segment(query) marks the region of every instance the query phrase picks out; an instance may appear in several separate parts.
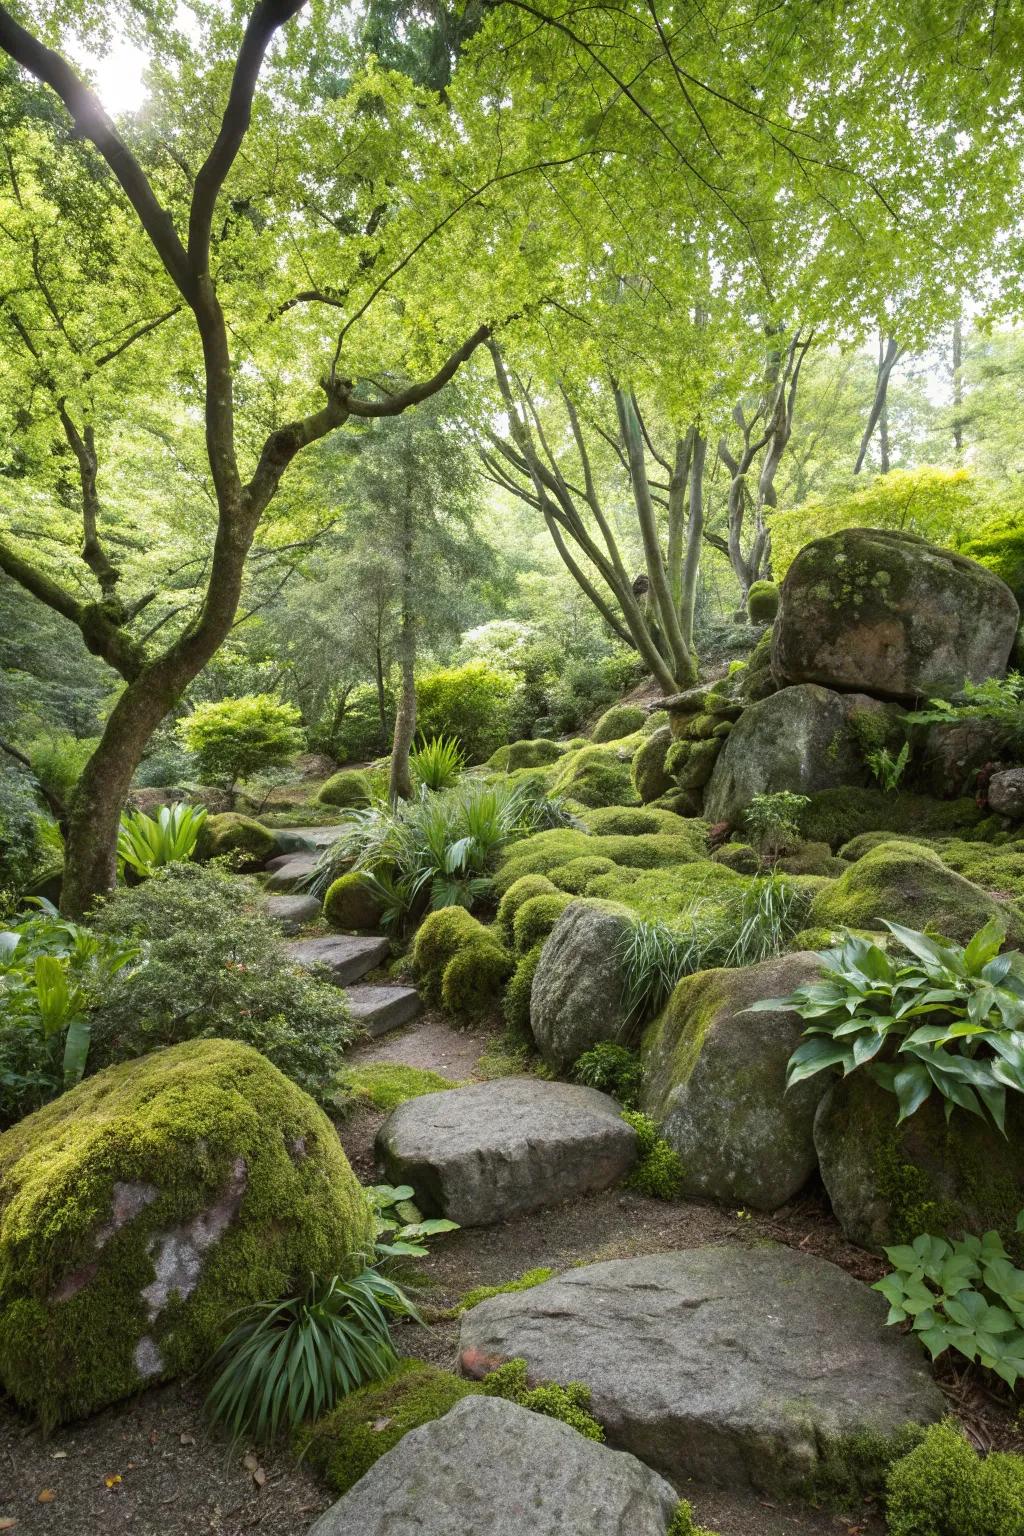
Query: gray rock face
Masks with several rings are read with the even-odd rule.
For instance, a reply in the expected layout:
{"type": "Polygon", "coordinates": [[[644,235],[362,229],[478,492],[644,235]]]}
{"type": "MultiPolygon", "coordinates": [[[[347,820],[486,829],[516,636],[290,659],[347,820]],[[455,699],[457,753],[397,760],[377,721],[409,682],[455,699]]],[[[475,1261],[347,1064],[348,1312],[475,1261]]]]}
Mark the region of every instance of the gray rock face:
{"type": "Polygon", "coordinates": [[[575,902],[562,913],[545,944],[531,987],[530,1024],[540,1054],[555,1071],[564,1071],[584,1052],[600,1041],[616,1041],[625,1031],[627,1020],[623,997],[623,972],[616,953],[629,919],[590,905],[575,902]]]}
{"type": "MultiPolygon", "coordinates": [[[[296,964],[324,969],[328,974],[327,979],[340,987],[357,981],[383,962],[391,952],[388,941],[382,938],[338,935],[298,941],[288,947],[291,960],[296,964]]],[[[273,898],[279,900],[306,901],[304,897],[273,898]]],[[[313,897],[317,913],[321,910],[313,897]]]]}
{"type": "Polygon", "coordinates": [[[370,1037],[376,1037],[407,1023],[418,1016],[422,1009],[422,1004],[418,991],[411,986],[368,985],[348,987],[346,997],[352,1018],[370,1037]]]}
{"type": "Polygon", "coordinates": [[[648,1028],[643,1041],[644,1088],[643,1107],[658,1123],[662,1134],[683,1160],[685,1192],[771,1211],[797,1194],[818,1165],[812,1132],[816,1108],[829,1083],[824,1077],[812,1078],[785,1092],[786,1062],[802,1036],[803,1022],[792,1010],[745,1013],[754,1002],[786,994],[819,974],[820,961],[808,952],[784,955],[743,969],[705,971],[681,980],[659,1018],[648,1028]]]}
{"type": "Polygon", "coordinates": [[[497,1360],[525,1357],[531,1378],[585,1381],[592,1391],[591,1410],[605,1428],[609,1444],[628,1451],[671,1478],[778,1492],[814,1471],[830,1441],[871,1430],[887,1436],[908,1421],[931,1422],[943,1416],[944,1400],[915,1341],[885,1327],[886,1306],[880,1295],[822,1259],[780,1247],[710,1247],[603,1263],[571,1271],[531,1290],[488,1299],[463,1315],[460,1338],[460,1363],[465,1374],[482,1375],[497,1360]]]}
{"type": "Polygon", "coordinates": [[[299,883],[314,871],[317,859],[317,853],[310,851],[272,860],[273,867],[266,881],[266,890],[273,892],[293,892],[299,883]]]}
{"type": "Polygon", "coordinates": [[[1016,820],[1024,819],[1024,768],[1013,767],[992,775],[988,788],[988,799],[990,808],[998,814],[1016,820]]]}
{"type": "Polygon", "coordinates": [[[441,1418],[405,1435],[346,1495],[316,1521],[308,1536],[665,1536],[678,1499],[669,1484],[635,1459],[585,1438],[569,1426],[498,1398],[466,1397],[441,1418]]]}
{"type": "Polygon", "coordinates": [[[267,898],[266,907],[268,916],[275,921],[285,934],[294,934],[307,924],[316,920],[320,914],[320,904],[315,897],[307,895],[272,895],[267,898]]]}
{"type": "Polygon", "coordinates": [[[950,697],[968,680],[976,682],[1004,673],[1020,620],[1018,605],[1008,586],[992,572],[970,560],[909,534],[887,530],[847,529],[810,542],[796,555],[783,582],[781,611],[774,630],[772,664],[777,675],[788,683],[815,682],[841,689],[858,689],[887,699],[950,697]]]}
{"type": "Polygon", "coordinates": [[[747,707],[725,742],[705,791],[704,814],[708,821],[736,823],[755,795],[785,790],[806,795],[845,785],[866,785],[870,776],[850,720],[856,712],[876,713],[885,709],[877,700],[858,693],[842,694],[810,683],[783,689],[747,707]]]}
{"type": "Polygon", "coordinates": [[[464,1226],[485,1225],[611,1185],[627,1172],[636,1159],[636,1132],[621,1118],[615,1101],[592,1088],[531,1078],[507,1078],[411,1099],[394,1110],[377,1134],[376,1149],[390,1183],[410,1183],[424,1212],[452,1219],[464,1226]]]}

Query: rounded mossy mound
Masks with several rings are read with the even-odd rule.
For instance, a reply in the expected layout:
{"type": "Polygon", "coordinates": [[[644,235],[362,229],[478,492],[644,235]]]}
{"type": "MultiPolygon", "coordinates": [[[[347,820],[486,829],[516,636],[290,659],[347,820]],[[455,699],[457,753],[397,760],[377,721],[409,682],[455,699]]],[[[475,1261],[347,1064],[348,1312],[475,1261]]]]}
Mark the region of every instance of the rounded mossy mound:
{"type": "Polygon", "coordinates": [[[565,755],[552,778],[551,791],[555,795],[569,797],[584,806],[627,806],[637,803],[637,795],[632,783],[629,757],[622,758],[614,747],[591,745],[565,755]]]}
{"type": "Polygon", "coordinates": [[[985,813],[973,799],[964,798],[945,801],[910,793],[887,794],[880,789],[846,785],[810,794],[810,803],[799,813],[802,835],[810,841],[829,843],[833,849],[841,848],[863,833],[885,830],[891,835],[936,836],[980,835],[984,830],[985,813]]]}
{"type": "Polygon", "coordinates": [[[428,914],[417,932],[412,955],[413,967],[428,1001],[439,1002],[451,1013],[466,1018],[477,1016],[496,1005],[513,968],[513,958],[497,936],[462,907],[448,907],[428,914]]]}
{"type": "Polygon", "coordinates": [[[335,774],[322,785],[316,797],[319,802],[331,806],[347,808],[359,808],[369,805],[372,797],[370,782],[366,774],[359,770],[344,770],[335,774]]]}
{"type": "Polygon", "coordinates": [[[613,860],[601,855],[579,857],[555,868],[551,873],[551,882],[561,891],[578,895],[585,894],[588,886],[598,876],[614,872],[617,867],[613,860]]]}
{"type": "Polygon", "coordinates": [[[383,912],[382,904],[364,875],[356,871],[351,871],[337,878],[328,889],[324,898],[323,910],[325,919],[332,927],[343,930],[370,931],[378,928],[383,912]]]}
{"type": "Polygon", "coordinates": [[[626,837],[659,834],[675,835],[692,839],[694,847],[703,853],[707,842],[707,825],[696,818],[686,817],[665,809],[646,806],[642,807],[606,807],[587,809],[580,819],[594,835],[626,837]]]}
{"type": "Polygon", "coordinates": [[[273,833],[258,821],[234,811],[207,817],[200,829],[195,852],[196,858],[202,861],[233,855],[236,867],[246,871],[259,870],[277,851],[273,833]]]}
{"type": "Polygon", "coordinates": [[[564,746],[547,738],[536,738],[514,742],[498,748],[488,760],[487,767],[503,772],[507,772],[544,767],[554,763],[564,753],[564,746]]]}
{"type": "Polygon", "coordinates": [[[919,844],[891,841],[876,846],[815,896],[808,913],[807,926],[884,930],[885,920],[922,930],[927,929],[964,945],[992,917],[1001,920],[1009,938],[1014,944],[1024,939],[1024,923],[1016,910],[947,868],[937,853],[919,844]]]}
{"type": "Polygon", "coordinates": [[[752,624],[772,624],[777,617],[780,603],[780,591],[776,583],[769,580],[754,581],[748,591],[746,606],[747,616],[752,624]]]}
{"type": "Polygon", "coordinates": [[[210,1357],[239,1307],[293,1293],[310,1275],[352,1271],[373,1242],[371,1213],[328,1119],[312,1100],[256,1051],[237,1042],[210,1039],[171,1047],[96,1074],[0,1136],[0,1383],[16,1402],[48,1425],[89,1414],[156,1381],[194,1371],[210,1357]]]}
{"type": "Polygon", "coordinates": [[[523,876],[507,888],[499,904],[497,914],[497,928],[506,945],[512,944],[515,918],[521,906],[535,896],[553,893],[558,889],[552,880],[541,874],[529,874],[523,876]]]}
{"type": "Polygon", "coordinates": [[[639,798],[645,805],[672,790],[674,781],[666,769],[666,759],[673,742],[671,728],[666,724],[648,735],[634,756],[631,767],[632,780],[639,798]]]}
{"type": "Polygon", "coordinates": [[[445,967],[461,949],[473,944],[493,942],[487,928],[462,907],[455,906],[441,909],[428,914],[417,931],[412,950],[412,966],[428,997],[435,1000],[440,996],[441,981],[445,967]]]}
{"type": "Polygon", "coordinates": [[[638,705],[619,704],[611,707],[601,716],[595,725],[591,734],[591,740],[595,743],[604,743],[618,741],[642,729],[647,719],[646,711],[638,705]]]}
{"type": "Polygon", "coordinates": [[[552,893],[533,896],[522,905],[516,915],[513,925],[514,949],[521,956],[548,937],[562,913],[574,901],[574,896],[566,891],[557,890],[552,893]]]}

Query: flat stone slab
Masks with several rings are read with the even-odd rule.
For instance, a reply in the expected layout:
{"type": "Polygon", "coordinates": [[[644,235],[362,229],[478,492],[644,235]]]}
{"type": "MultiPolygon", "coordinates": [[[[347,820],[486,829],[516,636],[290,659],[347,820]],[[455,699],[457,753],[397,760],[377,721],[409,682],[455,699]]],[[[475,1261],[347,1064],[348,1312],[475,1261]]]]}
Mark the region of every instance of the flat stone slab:
{"type": "Polygon", "coordinates": [[[340,987],[357,981],[388,958],[390,951],[388,940],[379,937],[332,935],[298,942],[289,946],[289,953],[293,963],[310,967],[317,966],[329,971],[329,980],[340,987]]]}
{"type": "Polygon", "coordinates": [[[405,1435],[348,1493],[317,1520],[307,1536],[666,1536],[678,1497],[663,1479],[632,1457],[583,1437],[568,1425],[497,1398],[469,1397],[459,1402],[446,1415],[405,1435]]]}
{"type": "Polygon", "coordinates": [[[333,825],[306,827],[298,826],[273,828],[274,840],[283,851],[289,852],[311,847],[322,848],[331,845],[341,834],[344,829],[342,825],[333,825]]]}
{"type": "Polygon", "coordinates": [[[318,854],[314,851],[304,853],[297,853],[286,857],[273,859],[271,871],[265,885],[266,890],[273,892],[292,892],[298,884],[312,873],[317,863],[318,854]]]}
{"type": "Polygon", "coordinates": [[[352,1017],[366,1033],[373,1037],[382,1035],[409,1022],[418,1016],[422,1009],[422,1003],[416,988],[401,986],[367,984],[348,987],[346,995],[352,1017]]]}
{"type": "Polygon", "coordinates": [[[636,1133],[621,1117],[619,1107],[609,1096],[581,1085],[513,1077],[417,1097],[399,1106],[380,1127],[375,1148],[392,1184],[411,1183],[424,1211],[469,1226],[486,1225],[582,1194],[608,1188],[628,1171],[637,1157],[636,1133]]]}
{"type": "Polygon", "coordinates": [[[716,1246],[602,1263],[571,1271],[530,1290],[491,1299],[464,1313],[460,1337],[460,1361],[464,1373],[478,1376],[501,1360],[522,1356],[532,1379],[583,1380],[592,1390],[591,1412],[604,1426],[609,1444],[629,1451],[670,1478],[779,1493],[813,1472],[832,1442],[868,1431],[889,1435],[909,1421],[933,1423],[946,1409],[918,1342],[885,1325],[886,1305],[878,1294],[825,1260],[779,1246],[716,1246]]]}
{"type": "Polygon", "coordinates": [[[321,911],[321,904],[315,897],[308,895],[271,895],[266,902],[266,910],[269,917],[287,934],[294,934],[307,924],[317,919],[321,911]]]}

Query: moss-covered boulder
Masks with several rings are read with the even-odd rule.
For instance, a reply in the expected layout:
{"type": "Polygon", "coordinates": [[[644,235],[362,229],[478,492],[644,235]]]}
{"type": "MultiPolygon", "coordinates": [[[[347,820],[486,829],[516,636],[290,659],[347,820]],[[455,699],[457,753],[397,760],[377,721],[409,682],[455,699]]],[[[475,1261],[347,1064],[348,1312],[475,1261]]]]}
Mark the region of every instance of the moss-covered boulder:
{"type": "Polygon", "coordinates": [[[551,871],[551,881],[560,891],[578,895],[585,894],[591,882],[601,875],[614,872],[617,867],[611,858],[600,855],[579,857],[557,867],[551,871]]]}
{"type": "Polygon", "coordinates": [[[343,930],[369,931],[378,929],[383,913],[383,905],[364,875],[357,871],[350,871],[333,882],[325,894],[323,906],[324,918],[330,926],[343,930]]]}
{"type": "Polygon", "coordinates": [[[671,730],[666,724],[649,735],[633,757],[631,768],[632,781],[639,799],[645,804],[655,800],[670,790],[674,781],[666,769],[666,757],[672,745],[673,739],[671,730]]]}
{"type": "Polygon", "coordinates": [[[804,837],[811,841],[826,842],[836,850],[862,834],[885,830],[889,836],[908,834],[915,837],[977,835],[984,830],[985,813],[973,799],[937,800],[927,796],[907,793],[887,794],[877,788],[847,786],[811,794],[809,805],[800,812],[800,826],[804,837]]]}
{"type": "Polygon", "coordinates": [[[746,608],[748,618],[752,624],[772,624],[776,619],[780,604],[780,591],[776,583],[769,580],[760,580],[754,582],[748,590],[746,608]]]}
{"type": "Polygon", "coordinates": [[[962,876],[947,868],[937,853],[921,844],[889,841],[872,848],[832,884],[820,891],[812,901],[807,920],[809,926],[884,930],[884,919],[922,930],[926,928],[963,945],[993,916],[1001,920],[1014,944],[1024,939],[1024,923],[1014,907],[1001,902],[962,876]]]}
{"type": "Polygon", "coordinates": [[[622,1041],[629,1025],[625,994],[625,980],[620,948],[631,923],[628,915],[588,901],[574,901],[561,913],[545,944],[531,986],[530,1027],[541,1056],[555,1071],[564,1072],[585,1051],[601,1041],[622,1041]]]}
{"type": "Polygon", "coordinates": [[[195,850],[196,859],[203,860],[233,855],[235,866],[242,871],[259,870],[277,851],[273,833],[258,821],[239,813],[227,812],[208,816],[201,827],[195,850]]]}
{"type": "Polygon", "coordinates": [[[655,1119],[664,1138],[681,1157],[685,1192],[771,1211],[796,1195],[814,1171],[817,1161],[813,1139],[814,1114],[827,1085],[821,1078],[808,1080],[786,1092],[786,1063],[802,1036],[803,1022],[792,1009],[753,1013],[745,1011],[765,998],[784,996],[821,973],[818,956],[799,952],[782,956],[742,969],[704,971],[680,980],[662,1014],[647,1028],[642,1044],[643,1081],[642,1108],[655,1119]]]}
{"type": "Polygon", "coordinates": [[[486,942],[474,943],[463,948],[445,965],[441,985],[441,1002],[446,1011],[459,1019],[470,1020],[497,1009],[514,967],[513,955],[490,937],[486,942]]]}
{"type": "Polygon", "coordinates": [[[499,934],[506,945],[512,945],[515,918],[521,906],[533,897],[557,892],[558,888],[547,876],[539,874],[528,874],[513,882],[505,892],[499,903],[497,915],[497,926],[499,934]]]}
{"type": "Polygon", "coordinates": [[[550,893],[536,895],[525,902],[516,914],[513,926],[514,947],[517,954],[524,954],[548,937],[562,914],[574,900],[573,894],[560,890],[550,893]]]}
{"type": "Polygon", "coordinates": [[[630,805],[638,802],[630,772],[630,755],[615,747],[592,745],[564,755],[551,779],[551,791],[554,795],[568,797],[585,806],[630,805]]]}
{"type": "Polygon", "coordinates": [[[599,719],[591,732],[591,740],[596,743],[605,743],[620,740],[640,730],[645,726],[647,719],[646,711],[638,705],[620,704],[610,707],[599,719]]]}
{"type": "MultiPolygon", "coordinates": [[[[704,739],[676,739],[666,754],[665,770],[677,787],[686,791],[701,790],[711,779],[723,746],[722,738],[711,735],[704,739]]],[[[709,720],[713,717],[701,717],[709,720]]]]}
{"type": "Polygon", "coordinates": [[[991,571],[969,559],[910,534],[891,530],[852,528],[814,540],[797,553],[783,581],[781,610],[774,629],[773,668],[787,683],[813,683],[897,700],[952,696],[968,680],[976,682],[1004,673],[1021,617],[1017,602],[1007,585],[991,571]]]}
{"type": "Polygon", "coordinates": [[[1024,1110],[1015,1094],[1008,1095],[1006,1138],[1000,1135],[987,1120],[957,1109],[947,1124],[941,1099],[934,1093],[913,1115],[898,1125],[898,1100],[862,1070],[834,1083],[822,1100],[815,1119],[814,1140],[822,1178],[836,1216],[849,1240],[875,1251],[888,1244],[909,1242],[920,1233],[957,1236],[963,1231],[979,1234],[994,1228],[1013,1242],[1017,1212],[1024,1206],[1024,1110]]]}
{"type": "Polygon", "coordinates": [[[692,840],[701,853],[706,849],[708,827],[696,818],[688,818],[664,809],[646,806],[642,807],[606,807],[586,809],[579,818],[594,835],[626,837],[660,834],[684,837],[692,840]]]}
{"type": "Polygon", "coordinates": [[[704,810],[708,821],[735,824],[756,795],[786,791],[807,795],[839,786],[866,784],[869,775],[858,737],[858,716],[882,713],[886,707],[862,694],[841,694],[823,687],[808,684],[782,689],[747,707],[725,740],[705,792],[704,810]]]}
{"type": "Polygon", "coordinates": [[[371,800],[371,786],[367,775],[359,770],[344,770],[333,775],[321,786],[316,798],[320,803],[343,808],[356,808],[368,806],[371,800]]]}
{"type": "Polygon", "coordinates": [[[487,766],[498,771],[507,772],[544,767],[554,763],[566,749],[560,744],[545,737],[518,741],[498,748],[488,761],[487,766]]]}
{"type": "Polygon", "coordinates": [[[313,1273],[344,1272],[372,1239],[371,1215],[330,1122],[314,1102],[255,1050],[236,1042],[209,1039],[171,1047],[98,1073],[0,1136],[0,1384],[21,1406],[49,1424],[89,1414],[147,1385],[192,1371],[208,1360],[239,1306],[291,1293],[313,1273]]]}

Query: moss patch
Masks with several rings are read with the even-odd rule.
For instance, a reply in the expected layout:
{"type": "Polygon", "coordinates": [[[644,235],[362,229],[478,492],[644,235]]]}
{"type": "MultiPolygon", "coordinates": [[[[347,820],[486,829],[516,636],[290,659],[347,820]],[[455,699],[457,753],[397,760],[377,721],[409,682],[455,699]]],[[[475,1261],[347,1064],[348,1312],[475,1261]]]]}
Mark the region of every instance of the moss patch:
{"type": "Polygon", "coordinates": [[[970,799],[941,801],[925,796],[900,793],[888,794],[876,789],[846,786],[813,794],[800,816],[802,835],[810,841],[827,842],[835,850],[863,833],[881,830],[918,835],[952,836],[968,834],[984,820],[984,812],[970,799]]]}
{"type": "Polygon", "coordinates": [[[499,904],[497,914],[497,927],[503,942],[508,946],[512,945],[514,921],[521,906],[535,896],[553,893],[558,889],[552,880],[541,874],[528,874],[515,881],[507,888],[499,904]]]}
{"type": "Polygon", "coordinates": [[[433,1071],[391,1062],[376,1062],[344,1069],[338,1079],[338,1086],[344,1107],[353,1107],[360,1101],[388,1113],[409,1099],[457,1087],[458,1083],[433,1071]]]}
{"type": "Polygon", "coordinates": [[[573,896],[569,892],[557,891],[532,897],[523,904],[514,920],[514,948],[519,955],[524,954],[546,939],[562,914],[573,901],[573,896]]]}
{"type": "Polygon", "coordinates": [[[982,1459],[966,1441],[958,1425],[948,1420],[929,1428],[914,1450],[893,1464],[888,1476],[887,1518],[890,1536],[1020,1536],[1024,1529],[1024,1456],[996,1452],[982,1459]]]}
{"type": "Polygon", "coordinates": [[[583,806],[631,805],[637,803],[638,798],[632,782],[629,755],[625,759],[620,755],[630,739],[609,747],[592,745],[564,755],[551,779],[551,792],[556,795],[570,797],[583,806]]]}
{"type": "Polygon", "coordinates": [[[560,744],[544,737],[516,742],[498,748],[488,761],[487,766],[498,771],[511,773],[523,769],[533,769],[547,766],[556,762],[566,749],[560,744]]]}
{"type": "Polygon", "coordinates": [[[635,705],[620,704],[611,707],[598,720],[591,734],[591,740],[595,743],[616,742],[641,730],[646,723],[647,717],[645,709],[635,705]]]}
{"type": "Polygon", "coordinates": [[[353,871],[340,876],[327,890],[324,900],[323,909],[325,920],[336,929],[364,931],[374,930],[379,926],[383,909],[381,904],[363,875],[353,871]]]}
{"type": "Polygon", "coordinates": [[[235,868],[247,871],[260,869],[277,849],[271,832],[258,821],[235,812],[227,812],[213,816],[208,816],[200,829],[195,852],[196,859],[203,860],[233,855],[235,868]]]}
{"type": "Polygon", "coordinates": [[[532,1288],[553,1278],[556,1272],[549,1268],[536,1268],[526,1272],[516,1279],[498,1285],[488,1286],[478,1286],[471,1289],[453,1306],[434,1313],[433,1316],[440,1320],[453,1320],[482,1302],[499,1295],[518,1293],[532,1288]]]}
{"type": "Polygon", "coordinates": [[[342,808],[363,807],[369,805],[372,797],[370,781],[367,775],[359,770],[349,770],[340,772],[327,779],[318,791],[317,800],[324,804],[342,808]]]}

